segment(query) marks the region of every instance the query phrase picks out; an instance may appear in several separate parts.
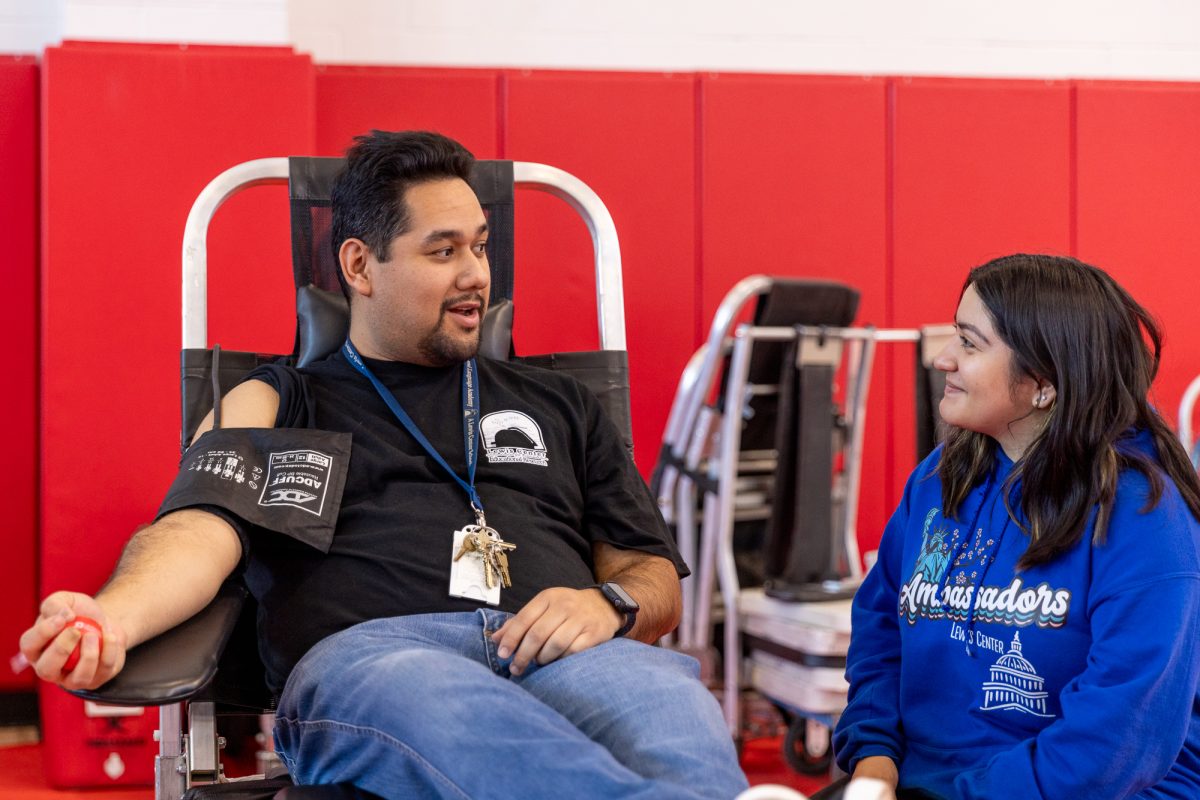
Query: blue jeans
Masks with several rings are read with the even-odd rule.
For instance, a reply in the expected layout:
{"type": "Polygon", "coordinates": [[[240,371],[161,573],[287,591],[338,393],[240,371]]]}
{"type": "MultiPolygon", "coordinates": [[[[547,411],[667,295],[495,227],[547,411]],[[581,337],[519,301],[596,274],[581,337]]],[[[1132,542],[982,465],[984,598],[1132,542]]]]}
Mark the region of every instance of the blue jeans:
{"type": "Polygon", "coordinates": [[[691,798],[732,798],[748,786],[717,704],[697,678],[697,662],[685,655],[621,638],[512,676],[489,637],[511,615],[483,608],[475,612],[433,614],[381,619],[363,623],[322,640],[300,661],[289,678],[279,706],[275,734],[278,751],[298,784],[350,782],[386,798],[691,798]]]}

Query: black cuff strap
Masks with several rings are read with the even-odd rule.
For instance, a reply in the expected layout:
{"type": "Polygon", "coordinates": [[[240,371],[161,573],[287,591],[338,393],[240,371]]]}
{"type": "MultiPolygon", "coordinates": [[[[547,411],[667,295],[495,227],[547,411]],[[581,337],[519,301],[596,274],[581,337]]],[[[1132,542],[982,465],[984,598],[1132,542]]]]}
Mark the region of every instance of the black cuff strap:
{"type": "Polygon", "coordinates": [[[351,434],[312,430],[310,429],[220,429],[207,432],[185,452],[178,474],[158,512],[158,517],[177,509],[211,505],[223,509],[245,523],[281,533],[326,553],[330,549],[341,503],[351,449],[351,434]]]}

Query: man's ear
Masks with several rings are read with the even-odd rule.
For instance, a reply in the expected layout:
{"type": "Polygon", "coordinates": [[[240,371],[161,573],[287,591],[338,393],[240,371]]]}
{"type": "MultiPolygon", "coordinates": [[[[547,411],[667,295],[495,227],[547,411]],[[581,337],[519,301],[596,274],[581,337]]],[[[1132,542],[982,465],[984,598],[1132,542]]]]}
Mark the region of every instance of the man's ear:
{"type": "Polygon", "coordinates": [[[339,261],[343,276],[351,291],[362,296],[370,296],[372,292],[371,278],[373,277],[369,268],[370,258],[370,251],[368,247],[362,240],[355,238],[347,238],[341,245],[339,249],[339,261]]]}

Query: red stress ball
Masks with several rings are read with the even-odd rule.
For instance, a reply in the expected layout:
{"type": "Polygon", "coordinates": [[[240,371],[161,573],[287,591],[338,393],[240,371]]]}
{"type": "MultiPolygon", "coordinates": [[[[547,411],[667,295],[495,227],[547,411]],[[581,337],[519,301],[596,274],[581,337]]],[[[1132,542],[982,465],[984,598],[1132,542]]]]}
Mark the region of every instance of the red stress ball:
{"type": "Polygon", "coordinates": [[[76,666],[81,656],[82,636],[89,632],[94,632],[101,640],[102,648],[102,629],[99,623],[89,617],[77,616],[70,625],[80,631],[81,637],[74,649],[68,657],[62,669],[63,674],[70,673],[76,666]]]}

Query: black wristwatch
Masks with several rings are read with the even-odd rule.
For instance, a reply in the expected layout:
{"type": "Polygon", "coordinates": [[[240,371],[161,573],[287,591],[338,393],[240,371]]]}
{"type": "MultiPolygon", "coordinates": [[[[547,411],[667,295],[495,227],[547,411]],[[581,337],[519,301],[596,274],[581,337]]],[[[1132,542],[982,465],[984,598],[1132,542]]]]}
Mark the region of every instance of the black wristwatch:
{"type": "Polygon", "coordinates": [[[624,615],[624,622],[614,634],[614,638],[622,637],[633,628],[640,606],[620,585],[614,582],[606,582],[595,586],[618,612],[624,615]]]}

